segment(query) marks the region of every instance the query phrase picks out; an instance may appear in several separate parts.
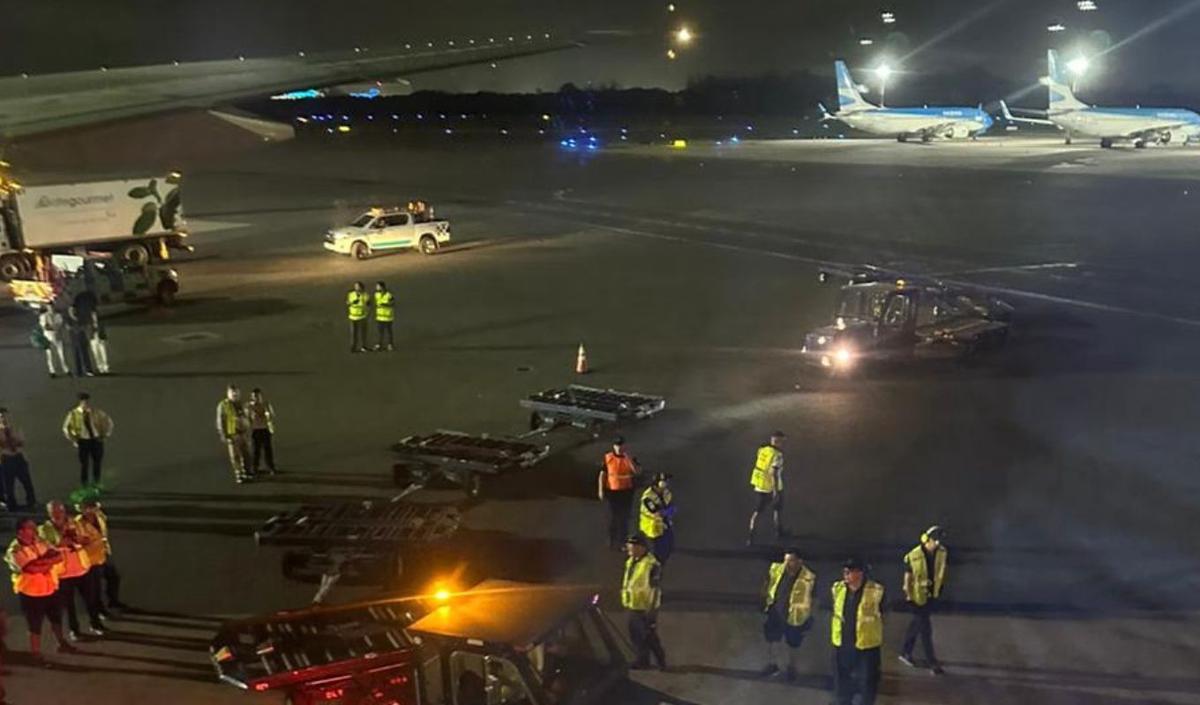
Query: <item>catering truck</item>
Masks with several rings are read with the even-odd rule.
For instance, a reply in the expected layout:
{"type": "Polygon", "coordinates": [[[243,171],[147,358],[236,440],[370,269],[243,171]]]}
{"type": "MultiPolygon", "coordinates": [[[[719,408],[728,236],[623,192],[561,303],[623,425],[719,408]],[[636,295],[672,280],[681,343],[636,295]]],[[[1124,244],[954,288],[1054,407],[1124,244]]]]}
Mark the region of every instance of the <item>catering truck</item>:
{"type": "Polygon", "coordinates": [[[32,276],[38,255],[108,253],[123,265],[144,266],[158,260],[167,260],[172,249],[188,249],[180,196],[180,175],[176,173],[133,179],[45,185],[23,185],[12,179],[0,168],[0,280],[9,281],[32,276]]]}

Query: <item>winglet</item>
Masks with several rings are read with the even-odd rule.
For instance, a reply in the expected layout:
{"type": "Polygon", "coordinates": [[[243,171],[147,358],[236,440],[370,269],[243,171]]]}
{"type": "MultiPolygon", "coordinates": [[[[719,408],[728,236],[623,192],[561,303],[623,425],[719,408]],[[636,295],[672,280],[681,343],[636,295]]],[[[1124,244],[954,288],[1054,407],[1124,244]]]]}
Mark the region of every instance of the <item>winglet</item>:
{"type": "Polygon", "coordinates": [[[1010,111],[1005,100],[1001,99],[999,102],[1002,114],[1005,120],[1012,122],[1015,122],[1015,118],[1010,111]]]}

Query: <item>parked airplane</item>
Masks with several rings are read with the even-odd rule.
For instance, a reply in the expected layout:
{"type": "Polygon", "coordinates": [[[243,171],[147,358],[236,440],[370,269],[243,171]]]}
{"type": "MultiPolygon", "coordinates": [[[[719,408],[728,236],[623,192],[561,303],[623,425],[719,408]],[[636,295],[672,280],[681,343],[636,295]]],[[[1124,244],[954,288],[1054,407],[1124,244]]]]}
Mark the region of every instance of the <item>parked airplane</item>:
{"type": "Polygon", "coordinates": [[[895,136],[898,141],[905,142],[910,137],[918,137],[925,143],[936,137],[953,138],[973,138],[989,129],[993,122],[992,117],[980,107],[921,107],[893,108],[876,106],[862,97],[845,63],[839,60],[835,62],[839,104],[837,114],[829,114],[822,105],[823,119],[835,119],[853,128],[873,134],[895,136]]]}
{"type": "Polygon", "coordinates": [[[1053,49],[1047,53],[1048,71],[1047,82],[1049,99],[1045,119],[1012,116],[1007,105],[1002,102],[1001,106],[1005,118],[1011,121],[1055,125],[1065,132],[1065,142],[1070,145],[1074,136],[1099,138],[1101,148],[1111,148],[1115,142],[1126,141],[1141,149],[1151,142],[1162,144],[1174,141],[1184,144],[1193,141],[1200,141],[1200,115],[1191,110],[1180,108],[1130,108],[1089,106],[1077,99],[1061,71],[1057,54],[1053,49]]]}

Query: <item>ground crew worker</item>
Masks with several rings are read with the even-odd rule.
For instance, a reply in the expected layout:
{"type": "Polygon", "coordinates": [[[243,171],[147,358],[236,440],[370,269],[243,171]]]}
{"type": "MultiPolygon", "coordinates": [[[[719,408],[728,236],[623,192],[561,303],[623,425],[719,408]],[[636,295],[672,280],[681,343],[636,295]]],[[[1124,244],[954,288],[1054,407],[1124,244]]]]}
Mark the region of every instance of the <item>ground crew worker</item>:
{"type": "Polygon", "coordinates": [[[90,499],[79,503],[76,508],[80,512],[75,518],[83,536],[88,539],[85,550],[92,565],[89,576],[92,580],[94,593],[99,604],[99,612],[102,617],[108,617],[108,609],[123,609],[127,607],[119,600],[120,575],[111,556],[112,550],[108,530],[107,516],[98,500],[90,499]]]}
{"type": "Polygon", "coordinates": [[[672,553],[674,544],[673,521],[675,510],[672,493],[669,486],[672,476],[667,473],[659,473],[655,476],[653,484],[642,493],[639,509],[639,531],[649,541],[652,553],[661,565],[665,565],[672,553]]]}
{"type": "Polygon", "coordinates": [[[880,655],[883,636],[882,608],[884,596],[884,586],[867,578],[865,563],[852,557],[843,564],[843,578],[832,585],[833,608],[832,612],[831,639],[834,650],[834,692],[836,705],[874,705],[880,675],[880,655]]]}
{"type": "Polygon", "coordinates": [[[764,676],[772,676],[780,672],[775,646],[781,641],[786,641],[788,649],[788,663],[785,674],[787,681],[794,681],[797,676],[797,655],[804,638],[812,625],[812,592],[815,581],[815,575],[800,558],[798,550],[793,548],[784,553],[783,560],[770,565],[764,588],[764,604],[765,620],[763,630],[768,649],[768,663],[764,669],[764,676]]]}
{"type": "Polygon", "coordinates": [[[0,477],[4,481],[3,492],[4,502],[10,510],[31,509],[37,504],[36,496],[30,474],[29,464],[24,452],[24,436],[14,424],[6,408],[0,406],[0,477]],[[15,486],[18,482],[23,486],[24,504],[16,501],[15,486]]]}
{"type": "Polygon", "coordinates": [[[62,428],[65,437],[76,446],[80,464],[81,486],[89,485],[89,462],[90,460],[92,483],[99,485],[101,477],[101,465],[104,453],[104,441],[112,432],[114,424],[109,416],[102,410],[91,406],[89,393],[79,393],[78,404],[67,413],[62,428]]]}
{"type": "Polygon", "coordinates": [[[781,521],[783,483],[782,474],[784,458],[782,448],[786,435],[781,431],[776,431],[770,435],[769,443],[758,449],[750,483],[756,496],[756,506],[750,517],[748,538],[746,542],[748,546],[753,544],[756,524],[760,514],[770,508],[774,522],[776,537],[781,538],[784,533],[781,521]]]}
{"type": "Polygon", "coordinates": [[[273,438],[275,431],[275,413],[271,404],[265,400],[262,390],[258,387],[251,390],[250,400],[246,408],[249,423],[253,449],[252,472],[257,476],[261,460],[265,459],[269,471],[273,476],[277,471],[273,449],[273,438]]]}
{"type": "Polygon", "coordinates": [[[912,619],[907,629],[898,660],[910,667],[916,667],[911,655],[919,635],[923,643],[927,667],[935,676],[945,673],[936,658],[933,642],[931,615],[939,599],[945,582],[948,552],[941,542],[945,532],[940,526],[935,525],[928,528],[920,537],[920,544],[907,553],[903,559],[905,571],[903,585],[907,603],[912,611],[912,619]]]}
{"type": "Polygon", "coordinates": [[[89,543],[75,519],[68,515],[65,505],[61,501],[51,500],[46,506],[49,517],[38,529],[40,537],[59,552],[64,558],[59,570],[59,594],[62,608],[66,611],[68,622],[68,640],[77,641],[81,633],[86,633],[90,636],[103,636],[106,632],[99,615],[99,604],[88,574],[91,566],[86,547],[89,543]],[[89,619],[90,632],[83,632],[77,615],[76,596],[82,601],[89,619]]]}
{"type": "Polygon", "coordinates": [[[607,501],[609,512],[609,548],[619,549],[623,540],[629,535],[628,529],[630,512],[632,508],[635,479],[639,471],[635,460],[624,452],[624,439],[618,436],[613,442],[612,451],[605,455],[603,466],[598,477],[598,496],[603,501],[607,501]]]}
{"type": "Polygon", "coordinates": [[[631,667],[637,669],[649,668],[651,655],[657,662],[660,670],[666,669],[666,659],[657,631],[657,612],[661,604],[661,566],[649,551],[646,540],[640,536],[630,536],[626,542],[627,555],[621,593],[622,606],[629,612],[628,627],[631,641],[635,650],[636,657],[631,667]]]}
{"type": "Polygon", "coordinates": [[[45,351],[47,366],[50,378],[55,378],[60,374],[71,375],[70,369],[67,364],[64,349],[65,321],[62,315],[50,305],[44,307],[38,318],[39,341],[45,345],[40,345],[45,351]]]}
{"type": "Polygon", "coordinates": [[[28,626],[30,654],[35,663],[42,663],[41,644],[42,622],[48,621],[61,653],[77,653],[77,649],[67,642],[62,631],[59,595],[59,573],[64,556],[38,536],[36,521],[29,517],[18,520],[16,528],[16,536],[6,549],[5,560],[12,573],[12,583],[28,626]]]}
{"type": "Polygon", "coordinates": [[[374,349],[378,351],[386,350],[390,351],[394,350],[393,324],[394,320],[394,296],[387,288],[386,284],[382,281],[377,281],[373,299],[374,313],[377,329],[377,343],[374,349]]]}
{"type": "Polygon", "coordinates": [[[227,448],[229,459],[236,483],[240,484],[253,480],[254,472],[249,464],[250,450],[248,439],[249,422],[241,401],[239,388],[234,385],[228,385],[225,398],[219,402],[216,411],[216,428],[227,448]]]}
{"type": "Polygon", "coordinates": [[[362,282],[355,282],[351,291],[347,293],[346,302],[348,319],[350,323],[351,341],[350,351],[354,353],[366,351],[366,343],[367,335],[366,326],[369,301],[369,297],[362,282]]]}

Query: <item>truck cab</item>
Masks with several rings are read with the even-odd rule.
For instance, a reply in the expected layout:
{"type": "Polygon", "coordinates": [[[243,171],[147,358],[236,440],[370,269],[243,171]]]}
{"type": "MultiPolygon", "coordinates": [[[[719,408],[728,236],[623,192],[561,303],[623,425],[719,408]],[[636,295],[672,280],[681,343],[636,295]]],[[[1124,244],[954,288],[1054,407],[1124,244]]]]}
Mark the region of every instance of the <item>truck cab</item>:
{"type": "Polygon", "coordinates": [[[327,231],[324,240],[324,249],[340,254],[349,255],[359,260],[366,259],[375,253],[408,249],[418,249],[422,254],[431,255],[451,240],[449,221],[434,219],[432,207],[421,201],[413,201],[403,207],[391,208],[373,208],[362,214],[348,225],[327,231]]]}

